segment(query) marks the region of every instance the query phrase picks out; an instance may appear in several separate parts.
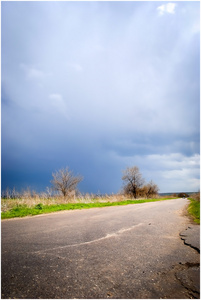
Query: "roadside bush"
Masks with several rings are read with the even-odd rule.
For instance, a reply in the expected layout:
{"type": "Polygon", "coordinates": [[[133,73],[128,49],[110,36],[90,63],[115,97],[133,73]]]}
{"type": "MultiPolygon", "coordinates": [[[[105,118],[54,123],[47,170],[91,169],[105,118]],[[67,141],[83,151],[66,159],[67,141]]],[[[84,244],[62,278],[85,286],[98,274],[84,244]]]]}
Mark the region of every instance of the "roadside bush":
{"type": "Polygon", "coordinates": [[[42,203],[38,203],[35,207],[37,209],[41,210],[43,208],[43,204],[42,203]]]}

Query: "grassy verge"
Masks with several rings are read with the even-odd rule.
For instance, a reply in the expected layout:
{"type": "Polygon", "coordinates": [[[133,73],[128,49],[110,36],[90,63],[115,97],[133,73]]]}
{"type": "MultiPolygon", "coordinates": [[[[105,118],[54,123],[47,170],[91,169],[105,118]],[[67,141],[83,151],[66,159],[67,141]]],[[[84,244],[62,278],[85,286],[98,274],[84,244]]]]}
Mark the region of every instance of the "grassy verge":
{"type": "Polygon", "coordinates": [[[1,219],[5,219],[19,217],[31,216],[36,215],[54,212],[65,210],[84,209],[99,207],[116,206],[121,205],[136,204],[148,202],[152,202],[166,200],[171,199],[169,198],[161,198],[157,199],[152,199],[134,200],[130,200],[115,202],[108,202],[86,203],[76,203],[58,204],[44,205],[40,203],[36,205],[33,207],[28,207],[27,205],[21,204],[20,204],[5,212],[1,212],[1,219]]]}
{"type": "Polygon", "coordinates": [[[193,217],[195,223],[196,222],[198,224],[200,224],[200,201],[197,200],[192,198],[189,198],[190,202],[188,209],[189,214],[193,217]]]}

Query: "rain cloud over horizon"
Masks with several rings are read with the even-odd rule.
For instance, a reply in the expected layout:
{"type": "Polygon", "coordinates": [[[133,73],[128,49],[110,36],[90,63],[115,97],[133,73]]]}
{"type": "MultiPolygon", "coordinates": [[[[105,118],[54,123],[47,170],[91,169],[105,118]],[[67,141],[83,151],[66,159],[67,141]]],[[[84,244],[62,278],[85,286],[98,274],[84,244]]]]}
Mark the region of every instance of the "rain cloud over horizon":
{"type": "Polygon", "coordinates": [[[27,2],[1,2],[2,23],[1,30],[2,38],[1,61],[2,65],[1,98],[2,134],[1,147],[2,190],[15,187],[16,189],[27,188],[43,190],[49,185],[54,171],[67,166],[76,174],[81,174],[85,178],[78,187],[82,192],[118,193],[122,186],[122,171],[127,167],[138,166],[146,182],[153,180],[159,187],[161,192],[198,191],[200,186],[199,176],[200,172],[200,2],[165,2],[161,1],[139,2],[27,2]]]}

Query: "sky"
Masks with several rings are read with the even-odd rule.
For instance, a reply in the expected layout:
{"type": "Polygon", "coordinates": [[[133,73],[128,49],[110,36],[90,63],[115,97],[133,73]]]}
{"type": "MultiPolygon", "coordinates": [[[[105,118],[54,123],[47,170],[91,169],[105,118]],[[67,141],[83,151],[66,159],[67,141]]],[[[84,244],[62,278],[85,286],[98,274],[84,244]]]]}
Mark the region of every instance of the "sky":
{"type": "Polygon", "coordinates": [[[122,188],[122,173],[127,167],[138,166],[146,182],[153,180],[158,186],[161,193],[198,191],[200,187],[200,18],[200,3],[192,1],[182,2],[178,1],[100,2],[49,2],[31,1],[13,2],[1,1],[1,169],[1,189],[32,189],[40,192],[51,186],[52,172],[67,166],[76,175],[82,175],[84,179],[77,188],[84,193],[118,193],[122,188]]]}

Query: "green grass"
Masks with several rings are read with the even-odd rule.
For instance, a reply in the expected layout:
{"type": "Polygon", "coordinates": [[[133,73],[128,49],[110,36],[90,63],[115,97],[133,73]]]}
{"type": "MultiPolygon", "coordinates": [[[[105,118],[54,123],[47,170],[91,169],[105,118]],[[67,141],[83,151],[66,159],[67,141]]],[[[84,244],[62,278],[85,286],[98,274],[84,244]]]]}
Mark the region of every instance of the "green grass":
{"type": "Polygon", "coordinates": [[[48,213],[60,211],[64,210],[85,209],[93,208],[97,207],[101,207],[116,206],[120,205],[137,204],[148,202],[152,202],[166,200],[171,199],[169,198],[161,198],[157,199],[152,199],[134,200],[130,200],[115,202],[109,202],[101,203],[103,202],[91,203],[78,203],[58,204],[44,205],[41,203],[38,204],[33,207],[29,207],[26,205],[20,204],[13,208],[5,212],[1,212],[1,219],[5,219],[19,217],[31,216],[48,213]]]}
{"type": "Polygon", "coordinates": [[[189,214],[193,217],[195,223],[196,222],[198,224],[200,224],[200,201],[198,201],[192,198],[189,198],[190,202],[188,209],[189,214]]]}

